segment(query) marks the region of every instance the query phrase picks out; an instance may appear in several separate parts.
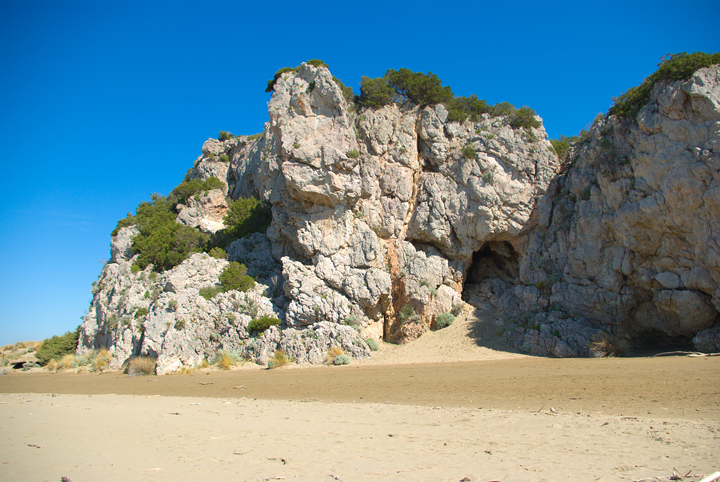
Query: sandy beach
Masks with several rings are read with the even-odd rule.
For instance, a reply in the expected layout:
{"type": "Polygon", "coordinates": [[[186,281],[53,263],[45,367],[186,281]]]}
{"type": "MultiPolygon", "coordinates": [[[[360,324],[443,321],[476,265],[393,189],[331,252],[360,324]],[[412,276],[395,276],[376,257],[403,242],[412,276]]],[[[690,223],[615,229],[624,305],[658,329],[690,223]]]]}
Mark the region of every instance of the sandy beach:
{"type": "Polygon", "coordinates": [[[427,334],[411,345],[387,346],[374,358],[342,367],[293,367],[267,371],[250,363],[231,371],[203,370],[184,375],[132,378],[122,374],[26,373],[0,376],[0,479],[16,481],[58,481],[63,475],[74,481],[220,481],[290,480],[331,481],[550,481],[669,480],[676,472],[691,481],[720,469],[720,357],[645,357],[606,359],[551,359],[526,356],[513,352],[489,336],[479,320],[471,316],[442,331],[427,334]]]}

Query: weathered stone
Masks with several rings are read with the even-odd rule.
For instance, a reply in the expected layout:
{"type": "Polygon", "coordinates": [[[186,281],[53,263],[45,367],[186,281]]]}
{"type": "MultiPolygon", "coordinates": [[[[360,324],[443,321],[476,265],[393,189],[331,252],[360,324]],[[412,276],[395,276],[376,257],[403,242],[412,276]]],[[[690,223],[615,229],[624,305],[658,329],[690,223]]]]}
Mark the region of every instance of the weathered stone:
{"type": "MultiPolygon", "coordinates": [[[[601,329],[625,339],[657,334],[683,342],[717,326],[720,292],[720,67],[701,69],[688,81],[658,84],[636,118],[598,117],[583,142],[571,148],[567,165],[561,166],[542,128],[511,128],[508,118],[485,115],[461,123],[449,122],[445,106],[390,105],[377,109],[350,109],[328,69],[306,64],[278,78],[268,107],[269,119],[261,136],[206,141],[188,179],[218,178],[227,183],[231,198],[252,197],[271,203],[273,221],[267,232],[236,241],[227,247],[228,259],[244,263],[261,284],[250,293],[222,293],[206,301],[198,289],[214,285],[227,261],[196,255],[164,274],[131,273],[133,229],[124,227],[112,241],[112,260],[103,270],[79,345],[80,351],[107,345],[115,352],[115,365],[138,353],[157,354],[159,373],[214,357],[220,349],[233,350],[263,364],[280,347],[298,361],[321,363],[329,346],[337,343],[354,356],[365,356],[362,338],[386,336],[405,343],[423,334],[437,314],[461,309],[460,294],[475,305],[491,302],[523,325],[506,333],[508,340],[532,353],[556,356],[587,356],[587,344],[601,329]],[[249,321],[263,313],[280,317],[282,324],[257,337],[246,332],[249,321]],[[397,313],[407,304],[416,314],[401,323],[397,313]]],[[[178,221],[212,232],[221,227],[225,192],[219,191],[189,199],[178,221]]]]}

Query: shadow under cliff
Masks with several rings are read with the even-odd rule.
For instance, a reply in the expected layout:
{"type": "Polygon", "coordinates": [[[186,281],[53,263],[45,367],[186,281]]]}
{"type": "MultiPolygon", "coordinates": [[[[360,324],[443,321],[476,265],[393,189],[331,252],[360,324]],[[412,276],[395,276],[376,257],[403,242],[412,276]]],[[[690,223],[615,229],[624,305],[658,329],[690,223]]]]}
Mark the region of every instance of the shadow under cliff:
{"type": "Polygon", "coordinates": [[[505,321],[498,310],[487,302],[472,309],[467,315],[466,322],[467,336],[471,339],[479,346],[498,351],[520,354],[522,352],[508,343],[502,336],[504,331],[513,327],[512,323],[505,321]]]}

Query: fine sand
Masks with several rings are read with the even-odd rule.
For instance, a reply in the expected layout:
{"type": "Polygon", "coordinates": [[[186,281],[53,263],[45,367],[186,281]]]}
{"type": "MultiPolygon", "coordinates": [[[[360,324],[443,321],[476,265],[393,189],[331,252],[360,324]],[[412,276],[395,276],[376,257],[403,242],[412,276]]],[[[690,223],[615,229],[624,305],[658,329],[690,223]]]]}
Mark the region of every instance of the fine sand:
{"type": "Polygon", "coordinates": [[[426,334],[411,345],[385,345],[372,359],[341,367],[290,367],[267,371],[249,363],[232,371],[201,370],[185,375],[131,378],[121,374],[28,373],[0,376],[0,481],[59,481],[62,475],[76,481],[250,481],[259,480],[352,481],[524,481],[667,480],[676,473],[691,481],[720,469],[720,357],[675,357],[604,359],[549,359],[516,354],[497,339],[494,313],[485,310],[458,321],[446,330],[426,334]]]}

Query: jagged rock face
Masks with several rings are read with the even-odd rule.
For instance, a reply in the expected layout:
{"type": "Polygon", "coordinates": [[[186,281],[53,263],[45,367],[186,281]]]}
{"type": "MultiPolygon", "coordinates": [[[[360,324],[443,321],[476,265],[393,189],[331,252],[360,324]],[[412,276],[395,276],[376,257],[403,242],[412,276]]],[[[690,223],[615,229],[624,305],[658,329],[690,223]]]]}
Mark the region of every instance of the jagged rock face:
{"type": "Polygon", "coordinates": [[[273,223],[267,233],[275,259],[283,259],[288,326],[304,326],[322,319],[337,322],[358,319],[364,335],[406,341],[419,335],[403,334],[395,328],[395,311],[410,303],[422,319],[418,334],[429,326],[435,315],[459,307],[464,273],[474,254],[488,239],[514,238],[528,221],[537,196],[544,191],[560,164],[546,142],[544,129],[511,129],[504,118],[486,117],[477,122],[447,123],[447,112],[442,105],[427,108],[388,106],[377,110],[349,111],[341,92],[327,69],[303,65],[296,74],[285,74],[276,82],[264,138],[245,151],[245,159],[234,161],[229,179],[235,179],[234,196],[256,195],[273,203],[273,223]],[[403,268],[409,262],[407,240],[430,249],[448,273],[424,271],[417,274],[403,268]],[[411,273],[401,281],[401,272],[411,273]]]}
{"type": "Polygon", "coordinates": [[[539,199],[535,226],[521,242],[519,265],[523,286],[501,296],[500,303],[506,310],[515,313],[559,309],[603,328],[633,339],[650,335],[678,341],[688,340],[717,322],[720,300],[720,69],[716,66],[700,70],[688,81],[656,86],[650,101],[639,113],[635,121],[613,117],[597,119],[590,132],[590,139],[581,146],[569,171],[555,181],[547,194],[539,199]]]}
{"type": "Polygon", "coordinates": [[[189,201],[177,221],[209,231],[220,229],[225,193],[234,198],[252,196],[272,203],[273,222],[267,232],[234,242],[227,250],[229,260],[243,262],[262,285],[250,293],[223,293],[208,301],[199,296],[199,288],[213,284],[227,262],[199,254],[152,280],[150,272],[131,274],[133,228],[123,228],[113,240],[111,262],[104,268],[79,346],[81,350],[111,345],[119,363],[138,353],[157,354],[160,373],[213,356],[220,349],[231,349],[263,363],[278,347],[299,361],[320,362],[329,346],[338,345],[357,356],[368,356],[367,337],[406,342],[428,330],[437,314],[462,311],[463,301],[491,301],[520,326],[509,325],[504,338],[532,353],[556,356],[587,356],[589,340],[605,331],[634,339],[651,333],[689,341],[706,350],[719,340],[716,326],[720,307],[720,75],[717,67],[701,70],[689,81],[658,86],[635,121],[612,117],[595,120],[588,140],[572,154],[573,164],[561,166],[542,128],[510,129],[506,118],[487,116],[461,124],[448,122],[445,107],[392,106],[357,111],[348,106],[328,70],[306,65],[277,79],[263,135],[206,142],[187,178],[219,177],[229,189],[189,201]],[[260,337],[249,337],[246,324],[259,313],[274,314],[284,320],[281,329],[272,328],[260,337]],[[398,312],[411,307],[415,315],[401,321],[398,312]],[[149,312],[135,319],[140,307],[149,312]]]}
{"type": "MultiPolygon", "coordinates": [[[[95,295],[80,336],[78,351],[80,355],[90,350],[108,347],[112,353],[111,368],[118,368],[134,356],[142,354],[157,358],[157,374],[172,373],[184,367],[192,367],[205,360],[212,361],[221,350],[233,352],[246,359],[265,364],[276,349],[283,349],[287,355],[299,362],[322,363],[330,346],[338,346],[356,358],[369,357],[370,350],[354,328],[323,322],[313,323],[304,331],[270,329],[258,337],[247,331],[250,320],[266,315],[284,318],[284,313],[268,296],[277,291],[278,264],[268,259],[269,244],[264,235],[256,234],[249,238],[239,240],[229,246],[230,258],[238,257],[249,261],[249,272],[261,281],[269,281],[271,286],[259,283],[248,292],[228,291],[207,299],[200,294],[200,289],[214,286],[228,261],[215,259],[205,254],[195,254],[175,268],[158,275],[150,270],[132,273],[131,266],[135,258],[118,258],[105,266],[95,287],[95,295]]],[[[120,230],[117,237],[124,239],[126,234],[120,230]]]]}
{"type": "Polygon", "coordinates": [[[185,225],[197,228],[204,232],[213,233],[224,228],[223,218],[228,210],[225,193],[219,189],[214,189],[207,192],[201,193],[187,200],[187,205],[181,208],[177,220],[185,225]]]}

